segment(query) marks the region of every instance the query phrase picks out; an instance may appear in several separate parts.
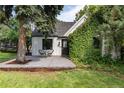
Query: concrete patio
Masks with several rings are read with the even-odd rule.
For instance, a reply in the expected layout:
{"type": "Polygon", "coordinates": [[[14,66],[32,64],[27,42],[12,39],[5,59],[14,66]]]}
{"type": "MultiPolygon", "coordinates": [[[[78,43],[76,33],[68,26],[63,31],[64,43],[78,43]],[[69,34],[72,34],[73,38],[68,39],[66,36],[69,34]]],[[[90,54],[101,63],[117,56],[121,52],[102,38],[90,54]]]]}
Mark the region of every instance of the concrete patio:
{"type": "MultiPolygon", "coordinates": [[[[38,57],[28,56],[27,59],[30,60],[31,60],[31,61],[25,64],[8,64],[10,61],[5,62],[1,63],[0,64],[0,69],[2,70],[4,70],[9,69],[7,70],[16,69],[14,70],[19,69],[52,69],[56,70],[63,69],[72,69],[76,67],[76,65],[70,60],[64,57],[54,57],[56,56],[48,57],[38,57]]],[[[14,58],[13,60],[15,60],[14,58]]]]}

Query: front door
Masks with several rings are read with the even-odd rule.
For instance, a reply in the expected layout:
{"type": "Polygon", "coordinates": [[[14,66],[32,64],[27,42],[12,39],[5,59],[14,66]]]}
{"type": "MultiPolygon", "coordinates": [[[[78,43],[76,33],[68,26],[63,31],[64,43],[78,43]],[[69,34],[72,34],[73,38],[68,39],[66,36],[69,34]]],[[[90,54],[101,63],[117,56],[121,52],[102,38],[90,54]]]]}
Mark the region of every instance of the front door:
{"type": "Polygon", "coordinates": [[[67,39],[62,39],[62,56],[68,56],[69,52],[68,46],[68,42],[67,39]]]}

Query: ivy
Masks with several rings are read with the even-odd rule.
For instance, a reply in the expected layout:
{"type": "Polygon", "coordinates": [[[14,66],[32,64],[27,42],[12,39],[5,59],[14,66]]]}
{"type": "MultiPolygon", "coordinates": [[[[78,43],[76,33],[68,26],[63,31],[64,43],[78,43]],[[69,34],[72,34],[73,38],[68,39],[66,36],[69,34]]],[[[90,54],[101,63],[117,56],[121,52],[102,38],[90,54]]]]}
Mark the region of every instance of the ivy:
{"type": "Polygon", "coordinates": [[[95,24],[91,21],[87,21],[89,22],[86,22],[83,26],[76,29],[76,31],[69,36],[69,55],[71,59],[75,61],[87,63],[89,61],[86,59],[91,59],[89,58],[93,57],[94,53],[93,55],[94,50],[93,43],[94,29],[94,25],[97,25],[95,24]],[[90,22],[90,26],[89,24],[90,22]]]}
{"type": "Polygon", "coordinates": [[[80,27],[76,29],[76,31],[69,36],[69,55],[71,59],[75,62],[82,63],[96,63],[101,62],[106,64],[107,63],[112,64],[116,62],[121,61],[119,59],[115,60],[112,59],[111,55],[107,55],[103,57],[101,55],[101,46],[103,46],[102,44],[102,40],[103,34],[108,40],[108,45],[105,43],[109,50],[106,50],[111,53],[111,49],[108,48],[112,46],[112,42],[119,46],[117,46],[115,47],[123,46],[123,33],[124,35],[122,28],[123,30],[124,25],[123,18],[123,7],[121,6],[89,6],[86,10],[88,11],[83,11],[79,12],[77,19],[79,19],[82,14],[87,14],[88,18],[86,22],[80,27]],[[95,48],[93,44],[93,39],[94,37],[98,39],[100,44],[98,49],[95,48]],[[113,17],[117,19],[115,21],[111,21],[113,17]],[[112,10],[112,12],[108,12],[111,10],[112,10]],[[113,35],[114,37],[114,42],[113,39],[113,35]],[[122,15],[121,17],[120,19],[120,15],[122,15]],[[118,13],[118,17],[117,15],[118,13]]]}

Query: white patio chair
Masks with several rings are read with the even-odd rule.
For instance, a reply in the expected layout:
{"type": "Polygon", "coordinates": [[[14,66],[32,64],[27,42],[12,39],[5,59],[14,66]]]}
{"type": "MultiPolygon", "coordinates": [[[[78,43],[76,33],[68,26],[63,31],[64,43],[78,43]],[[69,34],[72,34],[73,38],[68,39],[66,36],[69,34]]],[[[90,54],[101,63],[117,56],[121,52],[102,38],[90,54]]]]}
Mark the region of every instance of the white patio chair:
{"type": "Polygon", "coordinates": [[[46,56],[46,51],[39,49],[39,52],[41,56],[46,56]]]}
{"type": "Polygon", "coordinates": [[[47,50],[47,55],[50,56],[51,56],[54,51],[55,50],[47,50]]]}

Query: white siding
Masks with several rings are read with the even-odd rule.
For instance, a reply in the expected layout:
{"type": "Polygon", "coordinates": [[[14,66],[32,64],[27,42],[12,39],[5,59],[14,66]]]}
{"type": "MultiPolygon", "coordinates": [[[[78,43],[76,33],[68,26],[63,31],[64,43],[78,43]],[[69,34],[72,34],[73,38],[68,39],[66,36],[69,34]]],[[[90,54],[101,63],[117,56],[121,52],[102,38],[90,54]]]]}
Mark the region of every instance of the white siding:
{"type": "Polygon", "coordinates": [[[56,37],[54,37],[53,40],[53,51],[54,49],[53,55],[57,56],[61,56],[61,50],[62,52],[61,45],[61,39],[59,39],[56,37]],[[58,45],[60,41],[60,46],[58,46],[58,45]]]}
{"type": "MultiPolygon", "coordinates": [[[[45,39],[42,37],[32,37],[32,55],[35,56],[40,56],[39,51],[38,53],[39,49],[42,49],[42,39],[45,39]]],[[[61,44],[62,43],[60,38],[59,40],[58,37],[48,37],[48,39],[53,39],[53,46],[52,44],[53,48],[54,51],[52,55],[55,56],[61,56],[62,53],[61,44]],[[58,45],[60,41],[60,46],[58,46],[58,45]]]]}
{"type": "Polygon", "coordinates": [[[40,55],[38,51],[40,49],[42,49],[42,38],[40,37],[32,37],[32,55],[36,55],[36,56],[40,55]]]}

